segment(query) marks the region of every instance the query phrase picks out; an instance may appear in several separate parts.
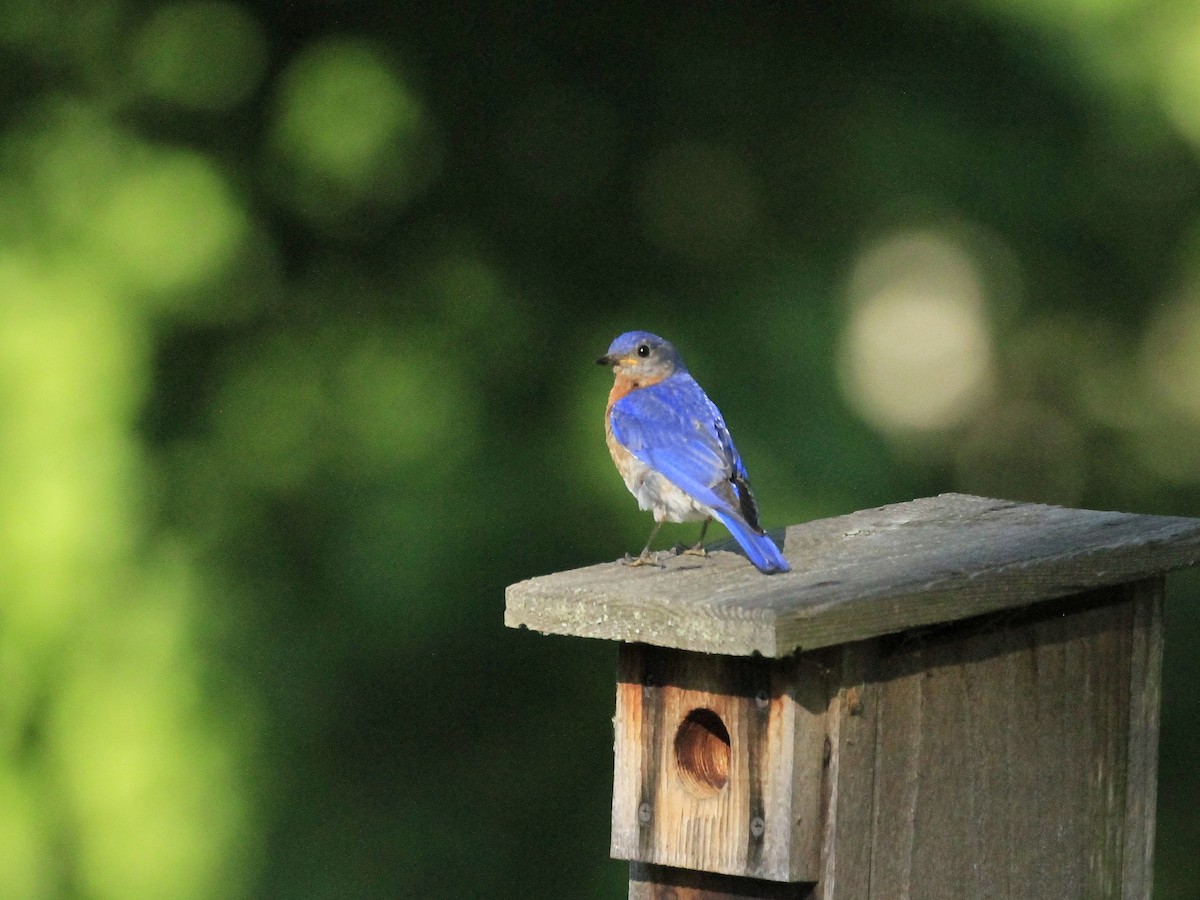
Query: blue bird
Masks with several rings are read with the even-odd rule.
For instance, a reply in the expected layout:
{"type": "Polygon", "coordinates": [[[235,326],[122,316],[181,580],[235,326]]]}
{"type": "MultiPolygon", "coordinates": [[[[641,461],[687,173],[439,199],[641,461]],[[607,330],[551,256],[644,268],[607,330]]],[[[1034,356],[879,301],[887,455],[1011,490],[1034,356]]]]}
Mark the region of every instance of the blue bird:
{"type": "Polygon", "coordinates": [[[699,542],[689,551],[703,555],[702,542],[709,523],[716,517],[731,533],[753,564],[764,573],[789,571],[788,561],[759,525],[758,511],[746,471],[719,410],[689,373],[674,345],[646,331],[631,331],[617,337],[597,363],[612,369],[615,377],[605,414],[607,444],[615,465],[641,508],[652,512],[656,521],[642,554],[628,562],[635,565],[653,563],[649,548],[663,522],[703,521],[699,542]]]}

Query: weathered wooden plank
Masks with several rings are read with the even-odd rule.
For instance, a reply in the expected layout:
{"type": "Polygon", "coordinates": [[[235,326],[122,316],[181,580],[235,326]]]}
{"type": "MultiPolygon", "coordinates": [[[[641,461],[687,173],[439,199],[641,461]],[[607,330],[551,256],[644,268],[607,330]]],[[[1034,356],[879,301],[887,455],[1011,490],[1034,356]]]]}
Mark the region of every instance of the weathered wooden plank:
{"type": "Polygon", "coordinates": [[[1078,510],[949,494],[794,526],[787,530],[784,548],[793,572],[763,577],[737,553],[717,549],[706,559],[683,555],[665,560],[661,569],[608,563],[511,584],[506,593],[505,624],[547,632],[637,642],[722,654],[782,657],[794,651],[865,639],[923,625],[956,620],[1105,586],[1133,581],[1200,562],[1200,519],[1078,510]]]}
{"type": "Polygon", "coordinates": [[[831,701],[827,716],[829,756],[822,798],[825,823],[820,874],[814,896],[815,900],[857,897],[866,898],[870,895],[871,845],[864,837],[871,834],[875,802],[874,785],[878,685],[867,678],[877,652],[874,640],[839,647],[840,663],[836,675],[839,686],[831,701]]]}
{"type": "Polygon", "coordinates": [[[992,898],[1149,898],[1150,886],[1162,580],[1157,578],[1134,584],[1100,589],[1028,610],[992,616],[848,647],[843,679],[828,718],[832,754],[828,768],[826,849],[816,896],[822,900],[881,900],[953,897],[992,898]]]}
{"type": "Polygon", "coordinates": [[[617,698],[611,852],[614,857],[682,868],[790,882],[817,879],[822,831],[821,803],[828,685],[823,666],[803,655],[780,661],[690,653],[642,645],[621,646],[617,698]]]}
{"type": "Polygon", "coordinates": [[[629,900],[809,900],[812,896],[812,884],[792,884],[701,872],[643,863],[634,862],[630,864],[629,900]]]}
{"type": "Polygon", "coordinates": [[[1161,582],[1150,581],[1136,604],[1130,671],[1130,706],[1128,728],[1128,754],[1123,862],[1122,900],[1145,900],[1151,896],[1156,815],[1157,773],[1162,667],[1165,589],[1161,582]]]}

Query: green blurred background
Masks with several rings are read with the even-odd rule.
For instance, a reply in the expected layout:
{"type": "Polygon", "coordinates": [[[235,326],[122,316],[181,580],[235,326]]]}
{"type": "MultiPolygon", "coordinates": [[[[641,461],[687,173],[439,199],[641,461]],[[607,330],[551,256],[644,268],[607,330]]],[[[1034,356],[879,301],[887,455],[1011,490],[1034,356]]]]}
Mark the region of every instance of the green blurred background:
{"type": "MultiPolygon", "coordinates": [[[[502,629],[503,586],[527,576],[612,559],[641,545],[649,526],[607,460],[600,421],[610,377],[592,363],[619,331],[646,327],[674,340],[731,423],[771,527],[948,490],[1149,513],[1200,515],[1200,7],[1190,0],[963,0],[948,3],[520,5],[2,0],[0,19],[0,898],[623,897],[627,867],[607,858],[615,647],[502,629]]],[[[1163,721],[1156,898],[1199,897],[1200,578],[1171,579],[1163,721]]],[[[692,540],[695,528],[673,526],[662,542],[692,540]]]]}

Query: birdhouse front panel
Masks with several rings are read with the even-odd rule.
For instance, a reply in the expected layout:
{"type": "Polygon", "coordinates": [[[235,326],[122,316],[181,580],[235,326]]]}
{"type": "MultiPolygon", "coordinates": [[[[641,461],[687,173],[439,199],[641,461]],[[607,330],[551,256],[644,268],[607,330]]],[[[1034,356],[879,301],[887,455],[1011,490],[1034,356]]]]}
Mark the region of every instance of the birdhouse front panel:
{"type": "Polygon", "coordinates": [[[612,855],[617,858],[712,872],[784,881],[814,880],[819,857],[822,772],[825,753],[825,715],[827,692],[823,671],[812,659],[799,656],[778,660],[710,655],[626,643],[622,646],[616,709],[612,855]]]}

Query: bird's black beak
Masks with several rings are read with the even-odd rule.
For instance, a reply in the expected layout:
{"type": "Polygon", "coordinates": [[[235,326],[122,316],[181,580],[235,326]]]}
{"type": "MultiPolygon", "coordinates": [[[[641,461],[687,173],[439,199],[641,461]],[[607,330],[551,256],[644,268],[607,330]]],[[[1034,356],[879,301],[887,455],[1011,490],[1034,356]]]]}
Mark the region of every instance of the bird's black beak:
{"type": "Polygon", "coordinates": [[[596,360],[597,364],[606,367],[612,367],[615,363],[614,358],[608,355],[604,355],[596,360]]]}

